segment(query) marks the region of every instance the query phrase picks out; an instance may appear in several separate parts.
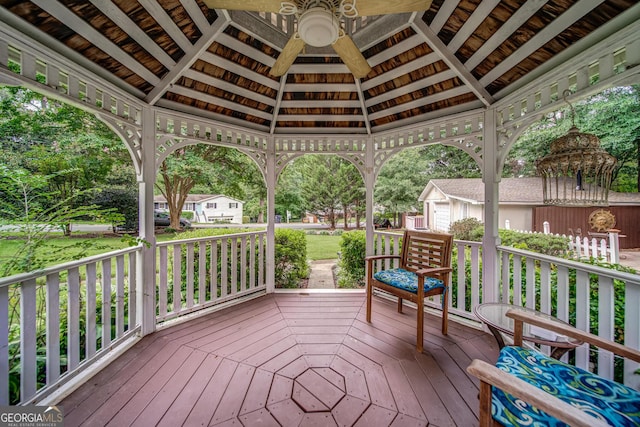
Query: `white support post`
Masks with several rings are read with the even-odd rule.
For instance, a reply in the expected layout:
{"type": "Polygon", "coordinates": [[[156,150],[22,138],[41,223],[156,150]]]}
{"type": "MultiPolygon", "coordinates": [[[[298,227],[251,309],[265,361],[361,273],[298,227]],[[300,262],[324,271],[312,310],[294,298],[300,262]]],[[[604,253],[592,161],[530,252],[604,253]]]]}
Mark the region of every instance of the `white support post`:
{"type": "Polygon", "coordinates": [[[138,177],[139,191],[139,237],[149,243],[149,247],[144,245],[136,263],[138,267],[137,274],[137,295],[136,308],[141,327],[141,335],[146,335],[155,331],[156,321],[155,317],[156,261],[156,244],[153,213],[154,208],[153,193],[156,176],[155,151],[155,115],[153,110],[147,107],[142,110],[142,130],[141,153],[142,162],[141,173],[138,177]]]}
{"type": "Polygon", "coordinates": [[[266,285],[267,293],[273,293],[275,290],[275,190],[277,181],[276,166],[276,162],[275,141],[273,136],[269,136],[266,157],[267,205],[266,262],[266,285]]]}
{"type": "Polygon", "coordinates": [[[483,293],[482,302],[497,302],[499,298],[499,282],[500,278],[497,248],[500,242],[498,231],[499,194],[498,192],[500,177],[497,172],[502,169],[498,167],[498,138],[496,130],[496,112],[493,108],[485,112],[483,132],[484,149],[483,154],[483,179],[485,192],[484,197],[484,205],[485,231],[483,239],[482,265],[482,285],[483,293]]]}
{"type": "Polygon", "coordinates": [[[375,178],[376,173],[375,168],[375,142],[373,137],[370,136],[366,144],[365,161],[365,173],[364,180],[365,184],[366,210],[366,256],[374,255],[374,235],[373,214],[375,178]]]}

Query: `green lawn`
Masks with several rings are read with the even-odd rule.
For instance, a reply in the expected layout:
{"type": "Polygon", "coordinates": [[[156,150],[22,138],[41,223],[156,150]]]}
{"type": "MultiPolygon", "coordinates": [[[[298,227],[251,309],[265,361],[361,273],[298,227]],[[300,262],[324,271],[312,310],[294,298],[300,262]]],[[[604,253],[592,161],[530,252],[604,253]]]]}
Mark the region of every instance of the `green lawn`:
{"type": "MultiPolygon", "coordinates": [[[[120,237],[97,237],[91,238],[75,237],[67,238],[60,236],[47,239],[46,244],[39,248],[38,253],[45,261],[46,267],[85,257],[128,247],[128,242],[122,241],[120,237]]],[[[322,235],[307,235],[307,257],[311,260],[338,259],[340,236],[322,235]]],[[[21,245],[21,240],[0,239],[0,261],[10,259],[18,250],[21,245]]],[[[157,241],[165,241],[182,237],[171,234],[164,235],[157,235],[157,241]]]]}
{"type": "Polygon", "coordinates": [[[339,244],[340,242],[341,236],[324,235],[307,235],[307,257],[311,260],[336,259],[339,258],[337,254],[340,250],[339,244]]]}

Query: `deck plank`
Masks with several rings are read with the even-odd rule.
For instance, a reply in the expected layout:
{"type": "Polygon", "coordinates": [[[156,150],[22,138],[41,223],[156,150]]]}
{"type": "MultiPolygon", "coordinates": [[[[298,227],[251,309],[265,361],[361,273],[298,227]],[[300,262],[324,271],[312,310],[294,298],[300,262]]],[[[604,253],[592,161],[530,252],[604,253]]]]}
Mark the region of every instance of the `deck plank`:
{"type": "Polygon", "coordinates": [[[473,358],[494,362],[498,352],[494,338],[482,330],[450,322],[448,336],[440,334],[440,317],[429,314],[425,315],[424,354],[415,350],[416,312],[410,306],[398,314],[394,302],[375,296],[372,322],[365,322],[365,294],[343,293],[319,294],[300,292],[267,295],[162,329],[144,338],[103,370],[58,404],[65,408],[65,425],[149,425],[168,426],[191,425],[231,426],[249,425],[282,426],[297,425],[385,426],[395,425],[473,426],[478,424],[478,382],[466,373],[466,367],[473,358]]]}

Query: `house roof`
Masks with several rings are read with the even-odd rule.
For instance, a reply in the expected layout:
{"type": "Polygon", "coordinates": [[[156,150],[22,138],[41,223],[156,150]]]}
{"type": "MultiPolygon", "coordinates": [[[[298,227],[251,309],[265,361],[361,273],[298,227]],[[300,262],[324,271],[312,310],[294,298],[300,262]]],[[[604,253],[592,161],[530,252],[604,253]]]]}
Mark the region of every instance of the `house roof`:
{"type": "MultiPolygon", "coordinates": [[[[431,190],[435,188],[441,192],[447,199],[457,199],[478,204],[484,204],[484,184],[480,178],[462,178],[458,179],[431,179],[417,200],[424,201],[431,190]]],[[[499,198],[500,204],[543,205],[542,177],[527,177],[525,178],[502,178],[499,184],[499,198]]],[[[640,193],[620,193],[609,191],[609,205],[640,205],[640,193]]]]}
{"type": "MultiPolygon", "coordinates": [[[[242,203],[244,202],[229,196],[223,195],[199,194],[189,194],[186,199],[186,202],[193,203],[199,203],[224,197],[224,198],[236,201],[242,203]]],[[[168,200],[162,195],[154,195],[154,202],[165,202],[168,200]]]]}
{"type": "MultiPolygon", "coordinates": [[[[65,64],[77,64],[149,105],[273,134],[373,134],[492,105],[548,71],[640,18],[640,6],[636,0],[434,0],[426,11],[341,20],[341,25],[373,68],[363,79],[355,79],[331,47],[317,48],[307,46],[282,79],[268,74],[296,27],[293,17],[276,14],[209,9],[203,0],[94,0],[88,1],[0,0],[0,29],[19,36],[29,35],[37,45],[54,52],[65,64]]],[[[9,49],[9,59],[20,63],[20,51],[9,49]]]]}

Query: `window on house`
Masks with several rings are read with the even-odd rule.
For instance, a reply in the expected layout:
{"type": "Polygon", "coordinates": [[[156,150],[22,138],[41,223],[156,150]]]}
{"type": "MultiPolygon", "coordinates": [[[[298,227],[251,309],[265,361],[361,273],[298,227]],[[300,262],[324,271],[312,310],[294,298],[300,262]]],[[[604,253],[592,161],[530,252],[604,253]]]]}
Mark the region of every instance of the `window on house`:
{"type": "Polygon", "coordinates": [[[216,209],[217,207],[217,203],[211,202],[207,202],[206,204],[206,208],[209,209],[216,209]]]}
{"type": "Polygon", "coordinates": [[[461,218],[464,219],[468,218],[469,216],[469,203],[463,203],[461,206],[461,218]]]}
{"type": "Polygon", "coordinates": [[[193,203],[185,203],[185,210],[190,211],[195,211],[195,204],[193,203]]]}
{"type": "Polygon", "coordinates": [[[229,204],[229,208],[232,209],[238,208],[238,203],[236,202],[232,202],[230,203],[229,204]]]}

